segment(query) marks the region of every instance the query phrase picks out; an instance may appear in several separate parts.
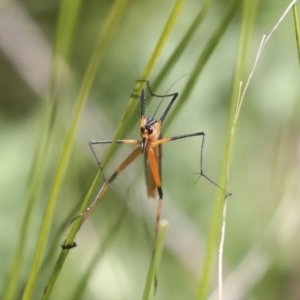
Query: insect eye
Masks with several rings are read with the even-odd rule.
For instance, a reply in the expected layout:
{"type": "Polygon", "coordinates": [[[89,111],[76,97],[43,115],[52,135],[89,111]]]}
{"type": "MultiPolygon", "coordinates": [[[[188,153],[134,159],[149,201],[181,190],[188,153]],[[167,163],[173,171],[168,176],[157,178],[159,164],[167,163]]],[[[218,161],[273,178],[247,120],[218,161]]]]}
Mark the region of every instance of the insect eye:
{"type": "Polygon", "coordinates": [[[152,134],[153,132],[153,127],[151,126],[142,126],[141,129],[141,133],[143,133],[147,132],[148,134],[152,134]]]}

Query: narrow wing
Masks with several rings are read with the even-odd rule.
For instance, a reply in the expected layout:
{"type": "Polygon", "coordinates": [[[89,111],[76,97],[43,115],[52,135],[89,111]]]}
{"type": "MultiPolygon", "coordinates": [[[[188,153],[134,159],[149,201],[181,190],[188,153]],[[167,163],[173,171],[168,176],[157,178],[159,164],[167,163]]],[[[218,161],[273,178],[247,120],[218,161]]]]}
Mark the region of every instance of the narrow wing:
{"type": "MultiPolygon", "coordinates": [[[[148,197],[150,197],[155,198],[157,193],[157,187],[154,180],[152,173],[150,169],[149,163],[148,160],[147,153],[146,151],[144,156],[145,168],[145,176],[147,188],[147,193],[148,197]]],[[[154,152],[157,165],[159,169],[159,174],[160,180],[161,182],[161,163],[162,151],[161,144],[152,148],[154,152]]]]}

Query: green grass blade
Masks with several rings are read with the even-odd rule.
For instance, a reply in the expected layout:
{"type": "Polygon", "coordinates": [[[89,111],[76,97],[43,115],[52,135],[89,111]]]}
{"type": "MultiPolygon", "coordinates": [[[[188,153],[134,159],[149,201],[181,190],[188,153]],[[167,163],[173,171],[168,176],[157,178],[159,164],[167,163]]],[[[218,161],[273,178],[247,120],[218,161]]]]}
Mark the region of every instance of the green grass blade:
{"type": "Polygon", "coordinates": [[[34,157],[35,159],[31,168],[28,184],[28,194],[26,198],[26,206],[24,215],[22,220],[15,252],[13,257],[11,266],[8,273],[1,298],[7,300],[14,299],[17,289],[17,285],[23,262],[28,233],[29,223],[31,219],[33,209],[37,198],[38,192],[45,174],[44,170],[45,166],[44,162],[47,155],[50,138],[53,126],[52,122],[56,111],[54,102],[56,92],[65,80],[65,74],[59,71],[66,65],[70,55],[70,50],[72,43],[74,30],[76,23],[81,2],[81,0],[69,1],[62,1],[62,12],[69,12],[60,14],[59,23],[59,32],[64,32],[63,36],[58,34],[56,41],[56,46],[54,47],[51,72],[49,96],[45,105],[43,123],[34,157]]]}
{"type": "Polygon", "coordinates": [[[212,2],[212,0],[208,0],[203,3],[196,17],[191,25],[180,42],[177,47],[164,66],[158,75],[152,83],[153,90],[155,90],[167,75],[178,60],[186,48],[188,46],[191,39],[201,24],[208,11],[211,6],[212,2]]]}
{"type": "MultiPolygon", "coordinates": [[[[69,252],[69,249],[62,249],[62,250],[59,256],[46,286],[42,297],[43,300],[49,299],[56,281],[67,257],[69,252]]],[[[64,242],[64,245],[72,245],[73,242],[76,234],[80,228],[81,224],[81,218],[77,218],[77,219],[73,221],[73,225],[69,234],[67,238],[64,242]]],[[[88,204],[89,203],[96,185],[98,182],[99,177],[100,173],[98,173],[98,174],[95,178],[81,206],[81,210],[85,209],[85,208],[88,204]]]]}
{"type": "Polygon", "coordinates": [[[77,99],[68,132],[64,141],[61,153],[55,173],[51,191],[41,227],[32,265],[24,293],[23,299],[31,299],[38,274],[41,261],[48,237],[52,221],[55,206],[57,201],[57,197],[59,193],[69,161],[81,114],[92,84],[102,56],[111,37],[125,9],[128,0],[117,0],[114,4],[99,37],[94,53],[92,56],[77,99]]]}
{"type": "Polygon", "coordinates": [[[196,63],[191,75],[185,87],[178,100],[176,105],[173,109],[172,114],[168,118],[165,123],[164,127],[165,131],[173,121],[177,114],[182,110],[182,106],[184,105],[185,101],[187,101],[198,78],[205,65],[223,36],[227,29],[231,21],[237,10],[239,1],[235,0],[230,2],[224,15],[215,31],[205,47],[197,62],[196,63]]]}
{"type": "Polygon", "coordinates": [[[161,220],[159,224],[158,234],[157,239],[157,243],[154,248],[153,253],[152,259],[149,267],[148,274],[145,287],[143,298],[143,300],[147,300],[152,299],[153,296],[155,292],[157,278],[159,266],[161,259],[164,247],[166,234],[168,227],[168,222],[165,220],[161,220]]]}
{"type": "Polygon", "coordinates": [[[25,254],[25,251],[28,234],[29,224],[37,197],[39,189],[40,184],[42,180],[41,175],[43,168],[43,157],[44,155],[42,150],[46,149],[48,133],[48,130],[43,130],[48,127],[48,123],[45,122],[42,130],[40,136],[38,145],[36,150],[35,159],[31,168],[31,173],[29,177],[28,190],[28,195],[26,198],[26,206],[19,232],[19,236],[17,242],[11,265],[6,278],[2,295],[1,299],[9,300],[14,299],[17,289],[18,282],[22,267],[25,254]]]}
{"type": "Polygon", "coordinates": [[[149,76],[164,47],[174,25],[183,6],[184,2],[184,0],[177,0],[177,1],[172,11],[158,42],[152,55],[144,71],[141,76],[141,79],[148,79],[149,76]]]}
{"type": "MultiPolygon", "coordinates": [[[[238,99],[238,92],[237,87],[239,86],[239,82],[244,73],[248,48],[248,44],[251,37],[257,6],[257,1],[244,1],[242,28],[240,36],[240,42],[235,74],[232,87],[231,106],[225,141],[225,146],[222,166],[220,179],[219,181],[221,186],[227,190],[228,169],[230,154],[230,150],[232,142],[232,130],[238,99]]],[[[219,240],[221,226],[224,201],[224,195],[223,191],[219,189],[216,196],[216,200],[213,215],[212,225],[210,231],[205,253],[204,264],[200,279],[197,298],[199,300],[206,299],[211,273],[213,263],[215,255],[217,244],[219,240]]]]}
{"type": "Polygon", "coordinates": [[[300,63],[300,37],[299,20],[298,16],[297,7],[295,3],[293,6],[293,10],[294,22],[295,30],[297,45],[298,57],[300,63]]]}

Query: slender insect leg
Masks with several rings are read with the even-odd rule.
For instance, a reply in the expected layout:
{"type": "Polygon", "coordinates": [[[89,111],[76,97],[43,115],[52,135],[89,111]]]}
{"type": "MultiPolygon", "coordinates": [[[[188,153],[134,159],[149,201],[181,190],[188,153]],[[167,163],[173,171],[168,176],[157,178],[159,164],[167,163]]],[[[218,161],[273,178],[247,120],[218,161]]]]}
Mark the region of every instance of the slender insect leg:
{"type": "Polygon", "coordinates": [[[202,139],[200,151],[200,173],[197,173],[201,176],[200,177],[202,176],[208,180],[210,182],[222,190],[223,190],[226,196],[230,196],[232,194],[230,193],[229,193],[223,188],[219,185],[213,180],[205,174],[203,164],[203,157],[205,142],[205,136],[206,138],[205,132],[197,132],[195,133],[181,135],[165,138],[152,142],[152,146],[154,146],[172,141],[181,139],[186,138],[197,136],[202,136],[202,139]]]}
{"type": "Polygon", "coordinates": [[[112,140],[105,140],[101,141],[89,141],[89,146],[98,165],[101,171],[102,171],[102,167],[99,159],[98,158],[98,157],[94,149],[93,145],[98,144],[108,144],[112,143],[112,140]]]}
{"type": "MultiPolygon", "coordinates": [[[[104,180],[106,180],[104,174],[102,166],[100,161],[93,146],[95,145],[104,144],[111,144],[112,142],[112,140],[101,140],[99,141],[91,141],[89,142],[89,146],[97,163],[102,174],[104,180]]],[[[136,140],[117,140],[116,143],[129,144],[140,144],[140,142],[136,140]]]]}
{"type": "Polygon", "coordinates": [[[147,85],[147,87],[149,91],[151,96],[153,96],[161,98],[174,96],[174,95],[179,93],[175,92],[177,93],[168,94],[160,95],[153,93],[150,87],[150,81],[148,80],[136,80],[136,82],[145,82],[147,85]]]}
{"type": "MultiPolygon", "coordinates": [[[[146,97],[145,88],[143,87],[142,91],[141,89],[141,93],[140,95],[136,94],[135,95],[135,91],[132,92],[130,97],[139,98],[141,101],[141,110],[140,108],[141,114],[141,119],[146,118],[146,97]]],[[[139,82],[144,82],[144,80],[140,80],[142,81],[136,81],[139,82]]]]}
{"type": "Polygon", "coordinates": [[[104,181],[106,181],[106,180],[103,169],[96,153],[93,147],[93,145],[98,144],[102,144],[109,143],[113,142],[110,140],[106,140],[108,141],[89,141],[89,146],[92,152],[94,157],[97,162],[99,168],[104,181]]]}
{"type": "MultiPolygon", "coordinates": [[[[75,217],[72,222],[76,220],[77,218],[82,217],[81,224],[86,220],[95,208],[97,204],[102,198],[108,189],[110,185],[121,172],[141,153],[141,149],[142,148],[138,147],[127,157],[119,167],[112,175],[107,181],[104,176],[104,182],[94,200],[86,210],[81,214],[75,217]]],[[[93,145],[98,144],[107,144],[112,143],[112,140],[103,140],[101,141],[90,141],[89,144],[92,151],[100,169],[103,175],[102,166],[94,150],[93,145]]],[[[116,143],[131,144],[139,144],[142,142],[135,140],[117,140],[116,143]]],[[[77,246],[75,242],[70,245],[65,245],[65,241],[61,246],[64,249],[71,249],[77,246]]]]}
{"type": "Polygon", "coordinates": [[[202,140],[200,152],[200,171],[199,175],[200,175],[198,179],[202,176],[205,178],[214,185],[221,189],[224,193],[225,198],[232,195],[231,192],[226,191],[226,189],[225,189],[218,184],[204,173],[203,164],[203,155],[205,142],[205,138],[206,136],[204,132],[199,132],[198,135],[202,135],[202,140]]]}
{"type": "MultiPolygon", "coordinates": [[[[86,210],[83,214],[82,224],[86,219],[87,219],[94,209],[96,205],[104,195],[109,187],[110,185],[123,170],[141,153],[141,149],[142,148],[138,147],[126,158],[116,171],[112,174],[110,178],[104,182],[99,192],[92,203],[91,204],[86,210]]],[[[140,141],[134,140],[118,140],[117,143],[132,144],[140,144],[140,141]]],[[[110,139],[109,141],[94,141],[90,142],[91,145],[96,144],[111,143],[110,139]]],[[[99,164],[101,163],[98,160],[99,164]]]]}
{"type": "MultiPolygon", "coordinates": [[[[174,102],[178,96],[179,94],[177,92],[170,94],[160,95],[153,93],[150,87],[149,81],[147,80],[137,80],[137,82],[146,82],[147,86],[148,89],[151,95],[152,96],[160,98],[171,97],[173,97],[172,98],[166,109],[163,114],[161,118],[160,117],[160,122],[163,122],[168,113],[174,102]]],[[[154,114],[155,115],[159,107],[159,105],[154,114]]],[[[144,95],[143,93],[142,96],[144,95]]],[[[142,103],[143,105],[143,100],[142,103]]]]}

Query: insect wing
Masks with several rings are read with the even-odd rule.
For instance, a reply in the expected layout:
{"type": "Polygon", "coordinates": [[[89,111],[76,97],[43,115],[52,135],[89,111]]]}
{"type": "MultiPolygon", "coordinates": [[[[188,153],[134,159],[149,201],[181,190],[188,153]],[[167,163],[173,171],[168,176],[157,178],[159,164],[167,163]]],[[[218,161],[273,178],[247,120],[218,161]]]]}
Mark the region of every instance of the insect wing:
{"type": "MultiPolygon", "coordinates": [[[[147,152],[145,152],[144,160],[145,164],[145,176],[147,188],[147,193],[148,197],[155,198],[157,193],[157,187],[150,168],[148,159],[147,154],[147,152]]],[[[162,156],[161,145],[159,145],[152,148],[153,149],[158,168],[160,179],[161,181],[161,158],[162,156]]]]}

